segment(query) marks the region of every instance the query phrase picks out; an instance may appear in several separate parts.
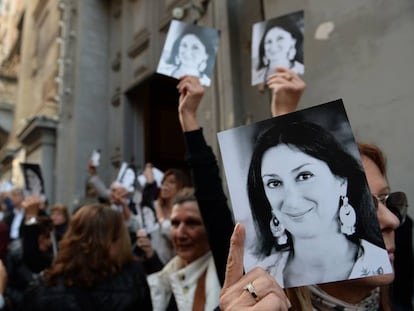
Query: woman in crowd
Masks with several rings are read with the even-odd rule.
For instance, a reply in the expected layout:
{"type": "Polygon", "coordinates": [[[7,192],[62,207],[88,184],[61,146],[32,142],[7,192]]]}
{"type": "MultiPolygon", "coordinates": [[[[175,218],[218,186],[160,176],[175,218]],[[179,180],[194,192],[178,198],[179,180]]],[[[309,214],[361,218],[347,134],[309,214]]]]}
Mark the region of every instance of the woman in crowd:
{"type": "Polygon", "coordinates": [[[152,310],[149,290],[145,275],[140,264],[133,261],[129,237],[121,213],[99,203],[82,207],[72,217],[67,232],[61,241],[59,251],[51,267],[44,273],[44,282],[28,291],[24,299],[24,310],[152,310]]]}
{"type": "Polygon", "coordinates": [[[56,204],[51,207],[50,212],[50,218],[52,219],[54,230],[54,235],[56,243],[59,243],[66,231],[68,226],[69,220],[69,215],[68,210],[66,206],[62,204],[56,204]]]}
{"type": "MultiPolygon", "coordinates": [[[[234,226],[221,185],[216,159],[211,149],[206,143],[196,116],[196,112],[204,91],[196,78],[186,77],[180,81],[178,88],[180,95],[179,116],[186,140],[188,149],[188,158],[193,170],[194,182],[196,189],[196,194],[208,235],[220,280],[224,280],[225,264],[222,257],[228,254],[230,236],[234,226]],[[214,245],[211,241],[214,236],[221,236],[214,245]]],[[[358,279],[324,284],[318,286],[284,289],[294,310],[309,310],[313,307],[319,310],[336,310],[340,308],[355,310],[374,310],[378,309],[389,310],[389,306],[386,302],[386,295],[384,291],[380,292],[379,288],[391,282],[394,274],[388,274],[358,279]],[[310,292],[310,288],[317,289],[310,292]]],[[[223,291],[220,306],[222,310],[244,310],[248,307],[261,306],[261,301],[271,293],[269,286],[263,287],[263,284],[271,284],[263,281],[255,282],[255,269],[238,280],[232,280],[231,285],[223,291]],[[247,304],[245,299],[250,299],[247,304]]],[[[293,71],[279,68],[277,73],[271,76],[268,81],[268,85],[273,91],[271,110],[273,114],[281,114],[293,111],[297,108],[298,101],[305,87],[304,83],[293,71]]],[[[386,248],[392,259],[394,230],[399,226],[399,220],[386,205],[379,203],[377,213],[386,248]]],[[[366,168],[363,160],[364,167],[367,172],[368,183],[373,194],[379,194],[378,189],[371,188],[370,178],[374,181],[383,175],[375,175],[366,168]]],[[[256,310],[286,310],[288,305],[285,301],[285,306],[278,304],[269,305],[272,308],[254,308],[256,310]]],[[[271,278],[270,274],[260,275],[261,280],[271,278]]],[[[272,283],[276,290],[280,286],[272,283]]],[[[277,300],[284,299],[282,294],[277,300]]]]}

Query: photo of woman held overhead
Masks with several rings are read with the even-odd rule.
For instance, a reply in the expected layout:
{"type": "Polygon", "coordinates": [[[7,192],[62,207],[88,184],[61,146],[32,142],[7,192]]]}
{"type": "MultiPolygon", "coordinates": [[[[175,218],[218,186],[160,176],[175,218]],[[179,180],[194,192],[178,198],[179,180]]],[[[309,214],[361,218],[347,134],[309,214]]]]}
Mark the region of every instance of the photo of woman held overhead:
{"type": "Polygon", "coordinates": [[[303,55],[303,36],[304,14],[302,10],[301,11],[282,16],[254,24],[252,32],[252,86],[261,83],[265,83],[267,79],[271,74],[276,72],[276,67],[284,67],[292,70],[298,74],[304,74],[303,55]]]}
{"type": "Polygon", "coordinates": [[[173,20],[171,23],[167,36],[163,51],[158,65],[157,72],[174,78],[178,79],[186,75],[190,75],[198,77],[203,86],[210,86],[211,82],[211,77],[214,65],[217,48],[218,48],[219,34],[218,30],[212,28],[199,26],[185,23],[173,20]]]}
{"type": "Polygon", "coordinates": [[[250,234],[255,236],[246,245],[245,267],[246,271],[255,266],[261,266],[274,276],[279,284],[284,287],[292,287],[365,277],[393,272],[384,246],[373,203],[359,157],[355,151],[356,145],[341,101],[336,101],[331,103],[263,121],[255,124],[226,131],[219,134],[219,141],[233,206],[235,219],[253,228],[250,234]],[[223,136],[232,136],[240,144],[240,137],[251,139],[250,156],[249,160],[238,158],[247,153],[234,150],[235,143],[229,143],[229,139],[223,136]],[[248,210],[251,217],[246,217],[246,211],[238,211],[246,207],[240,205],[240,190],[244,187],[247,192],[248,210]],[[241,168],[245,177],[236,176],[240,170],[239,163],[244,163],[246,167],[241,168]],[[238,180],[238,188],[231,187],[232,180],[238,180]],[[240,132],[235,134],[230,131],[240,132]]]}
{"type": "Polygon", "coordinates": [[[42,175],[41,169],[39,164],[25,163],[19,163],[23,174],[25,185],[25,190],[27,195],[35,195],[45,197],[45,192],[44,181],[42,175]]]}

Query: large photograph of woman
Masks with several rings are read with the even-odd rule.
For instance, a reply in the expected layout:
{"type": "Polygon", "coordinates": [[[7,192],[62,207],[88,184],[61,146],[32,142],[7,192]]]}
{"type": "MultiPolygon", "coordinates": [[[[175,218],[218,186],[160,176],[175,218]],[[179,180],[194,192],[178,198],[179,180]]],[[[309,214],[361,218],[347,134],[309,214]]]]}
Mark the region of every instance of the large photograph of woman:
{"type": "Polygon", "coordinates": [[[304,74],[305,67],[304,66],[303,48],[304,40],[304,11],[299,11],[254,24],[252,31],[252,85],[264,83],[270,75],[276,72],[276,67],[281,67],[288,68],[299,74],[304,74]]]}
{"type": "Polygon", "coordinates": [[[219,141],[235,219],[245,224],[249,238],[246,242],[245,267],[247,271],[256,266],[261,266],[271,273],[283,287],[292,287],[365,277],[393,272],[382,238],[374,205],[366,180],[355,141],[341,100],[219,133],[219,141]]]}
{"type": "Polygon", "coordinates": [[[157,73],[169,76],[178,79],[186,75],[190,75],[198,77],[202,85],[206,86],[210,86],[219,40],[219,32],[215,29],[177,21],[173,19],[170,26],[159,63],[157,69],[157,73]]]}

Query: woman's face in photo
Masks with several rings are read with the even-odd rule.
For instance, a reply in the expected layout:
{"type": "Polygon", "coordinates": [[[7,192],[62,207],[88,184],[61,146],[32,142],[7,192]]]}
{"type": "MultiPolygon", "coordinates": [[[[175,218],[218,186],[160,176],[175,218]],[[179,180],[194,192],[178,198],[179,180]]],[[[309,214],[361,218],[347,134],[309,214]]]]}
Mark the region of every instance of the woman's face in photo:
{"type": "Polygon", "coordinates": [[[266,196],[272,208],[272,212],[293,236],[293,238],[311,238],[339,231],[339,227],[337,217],[340,195],[346,195],[347,181],[333,174],[325,162],[310,156],[295,148],[284,145],[278,145],[267,150],[264,154],[262,159],[261,174],[266,196]]]}
{"type": "Polygon", "coordinates": [[[290,33],[278,27],[274,27],[267,32],[265,36],[264,42],[264,46],[265,56],[266,61],[270,61],[270,66],[279,66],[290,67],[290,63],[293,59],[295,55],[292,51],[295,47],[295,40],[290,33]]]}
{"type": "Polygon", "coordinates": [[[41,182],[41,181],[39,177],[35,172],[30,169],[27,169],[26,172],[27,177],[29,185],[31,189],[32,194],[40,194],[42,189],[41,182]]]}
{"type": "MultiPolygon", "coordinates": [[[[180,61],[181,66],[185,67],[194,71],[192,75],[200,75],[198,74],[206,68],[202,68],[202,63],[207,61],[208,55],[206,51],[206,47],[204,45],[196,35],[192,34],[186,34],[181,40],[178,53],[180,61]]],[[[189,71],[188,74],[192,74],[189,71]]]]}

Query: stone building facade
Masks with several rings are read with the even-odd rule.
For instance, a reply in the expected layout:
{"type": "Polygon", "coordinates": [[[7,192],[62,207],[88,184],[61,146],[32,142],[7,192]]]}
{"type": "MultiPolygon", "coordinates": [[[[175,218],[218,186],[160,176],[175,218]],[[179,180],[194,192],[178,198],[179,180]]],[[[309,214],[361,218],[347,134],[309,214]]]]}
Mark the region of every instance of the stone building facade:
{"type": "MultiPolygon", "coordinates": [[[[183,166],[184,145],[180,132],[176,113],[178,97],[174,84],[155,72],[174,8],[184,9],[184,20],[220,29],[220,43],[212,84],[208,89],[202,103],[199,114],[207,138],[219,157],[216,135],[219,131],[261,120],[269,116],[270,95],[268,90],[250,85],[251,29],[253,23],[299,10],[305,11],[305,80],[308,86],[299,108],[305,108],[339,98],[343,99],[357,139],[376,143],[382,147],[388,156],[390,182],[394,189],[405,190],[410,197],[414,197],[413,167],[409,165],[413,148],[408,142],[413,129],[411,117],[414,113],[412,80],[414,43],[412,33],[414,21],[414,7],[411,0],[395,2],[372,0],[365,1],[315,0],[311,2],[302,0],[237,0],[225,1],[209,0],[33,0],[25,2],[20,55],[20,67],[14,123],[9,138],[15,151],[13,158],[39,162],[44,172],[47,192],[51,200],[71,205],[83,195],[87,174],[86,165],[91,152],[95,147],[102,150],[101,176],[108,185],[113,179],[121,162],[130,161],[141,167],[149,160],[162,169],[174,166],[183,166]]],[[[0,161],[4,161],[6,146],[0,150],[0,161]]]]}

